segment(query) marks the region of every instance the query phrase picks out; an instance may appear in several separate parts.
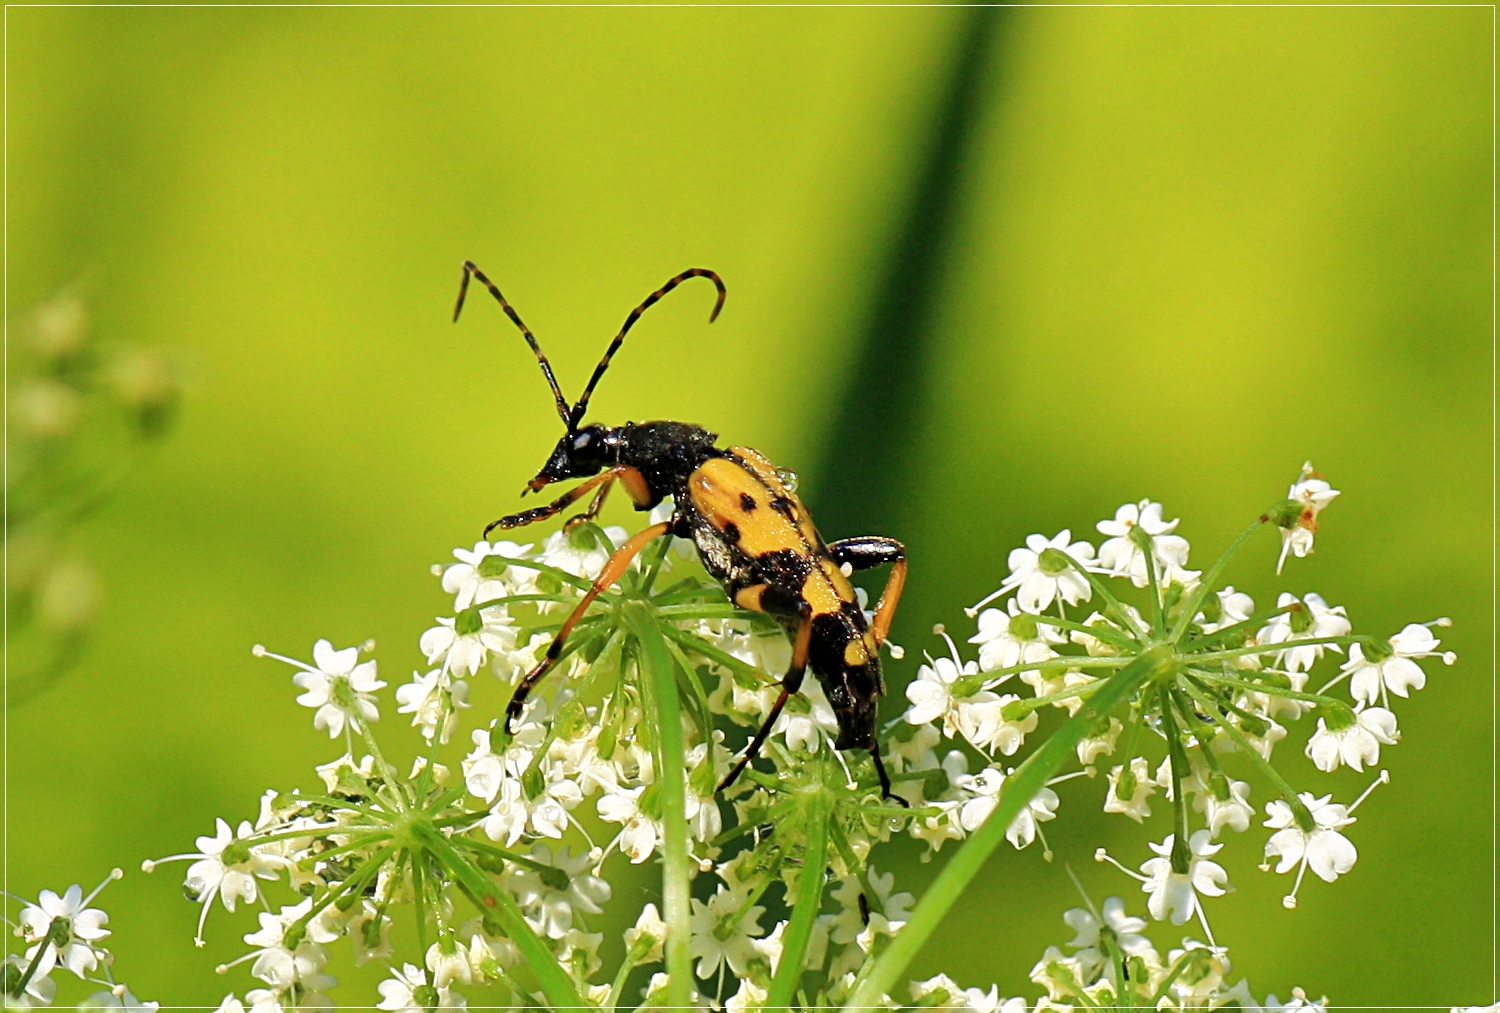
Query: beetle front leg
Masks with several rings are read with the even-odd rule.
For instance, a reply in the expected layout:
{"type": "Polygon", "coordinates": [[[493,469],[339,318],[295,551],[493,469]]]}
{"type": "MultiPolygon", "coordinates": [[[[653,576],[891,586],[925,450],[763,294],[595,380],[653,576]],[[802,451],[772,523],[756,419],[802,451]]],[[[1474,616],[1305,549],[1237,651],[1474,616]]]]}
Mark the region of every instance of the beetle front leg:
{"type": "Polygon", "coordinates": [[[603,484],[604,489],[583,516],[592,519],[602,504],[603,494],[625,469],[613,468],[584,482],[549,504],[503,517],[489,524],[484,530],[483,537],[488,538],[491,531],[498,527],[507,530],[544,520],[561,512],[590,491],[603,484]]]}

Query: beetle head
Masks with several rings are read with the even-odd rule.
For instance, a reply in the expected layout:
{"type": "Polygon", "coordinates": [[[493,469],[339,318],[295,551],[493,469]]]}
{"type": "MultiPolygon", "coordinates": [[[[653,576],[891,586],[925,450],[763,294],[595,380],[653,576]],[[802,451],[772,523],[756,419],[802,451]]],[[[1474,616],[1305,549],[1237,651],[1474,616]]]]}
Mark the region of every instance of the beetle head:
{"type": "Polygon", "coordinates": [[[589,425],[565,434],[558,442],[544,467],[528,484],[527,490],[534,492],[554,482],[590,477],[599,473],[607,462],[606,428],[598,425],[589,425]]]}

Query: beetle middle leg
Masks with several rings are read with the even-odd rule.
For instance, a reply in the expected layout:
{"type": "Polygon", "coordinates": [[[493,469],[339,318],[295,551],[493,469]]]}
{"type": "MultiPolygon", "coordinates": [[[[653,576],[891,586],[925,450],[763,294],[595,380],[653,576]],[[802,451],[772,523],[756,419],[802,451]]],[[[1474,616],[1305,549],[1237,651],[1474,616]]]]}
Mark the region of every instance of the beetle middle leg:
{"type": "Polygon", "coordinates": [[[716,790],[721,792],[731,786],[755,757],[774,726],[790,696],[799,690],[805,675],[808,659],[812,628],[811,608],[802,602],[803,608],[793,645],[792,659],[788,671],[782,680],[781,692],[766,718],[737,764],[716,790]]]}
{"type": "Polygon", "coordinates": [[[518,684],[506,709],[505,730],[510,734],[515,719],[519,716],[532,689],[545,676],[561,655],[565,641],[592,603],[603,591],[616,583],[625,572],[631,562],[650,542],[672,530],[670,521],[649,526],[631,538],[613,553],[596,580],[564,623],[550,645],[545,656],[518,684]]]}
{"type": "Polygon", "coordinates": [[[571,532],[579,526],[592,521],[596,518],[602,508],[607,497],[614,484],[613,480],[603,482],[587,508],[580,514],[573,516],[564,522],[563,528],[564,532],[571,532]]]}

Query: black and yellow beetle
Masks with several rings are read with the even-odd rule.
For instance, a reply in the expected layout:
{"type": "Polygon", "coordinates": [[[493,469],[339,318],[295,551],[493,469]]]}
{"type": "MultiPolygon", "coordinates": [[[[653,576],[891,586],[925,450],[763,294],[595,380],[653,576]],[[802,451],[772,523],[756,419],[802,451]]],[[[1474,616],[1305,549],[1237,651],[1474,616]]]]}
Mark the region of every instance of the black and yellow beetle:
{"type": "Polygon", "coordinates": [[[770,615],[789,633],[793,656],[776,703],[721,789],[730,785],[757,753],[790,696],[799,690],[806,668],[811,667],[838,719],[837,749],[867,749],[872,755],[884,796],[893,798],[876,737],[877,703],[884,690],[878,651],[890,628],[906,576],[905,548],[895,539],[871,536],[824,543],[793,487],[760,452],[746,447],[718,448],[717,435],[695,425],[661,420],[615,427],[581,426],[591,394],[632,326],[648,308],[685,281],[699,276],[713,281],[719,295],[709,322],[717,318],[728,292],[715,272],[695,267],[672,278],[630,313],[575,404],[570,407],[538,342],[496,286],[471,262],[466,262],[453,319],[458,320],[471,278],[479,279],[522,333],[539,361],[566,429],[547,462],[522,493],[571,479],[587,479],[551,504],[500,518],[484,530],[511,529],[554,516],[592,491],[593,500],[569,525],[595,518],[615,482],[623,486],[638,511],[650,510],[671,495],[674,516],[636,534],[615,551],[588,592],[562,626],[543,659],[518,684],[507,709],[507,726],[520,712],[529,693],[560,656],[564,642],[596,597],[621,578],[634,557],[656,538],[669,534],[693,540],[704,566],[738,606],[770,615]],[[883,564],[893,566],[872,621],[866,622],[847,574],[883,564]]]}

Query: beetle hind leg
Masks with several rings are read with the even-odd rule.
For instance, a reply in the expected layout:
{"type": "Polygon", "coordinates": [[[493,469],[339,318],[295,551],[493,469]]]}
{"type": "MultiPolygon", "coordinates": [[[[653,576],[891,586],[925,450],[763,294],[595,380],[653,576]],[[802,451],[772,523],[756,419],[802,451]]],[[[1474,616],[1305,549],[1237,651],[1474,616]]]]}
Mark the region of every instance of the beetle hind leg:
{"type": "Polygon", "coordinates": [[[835,541],[827,546],[830,556],[837,564],[849,566],[853,571],[859,571],[890,563],[892,569],[876,608],[870,627],[878,645],[886,641],[904,586],[907,573],[906,551],[904,545],[895,539],[879,536],[862,536],[835,541]]]}
{"type": "Polygon", "coordinates": [[[783,678],[781,692],[762,725],[733,769],[715,790],[723,791],[732,785],[756,756],[774,726],[791,694],[799,690],[805,674],[808,658],[812,627],[810,608],[805,608],[795,638],[791,663],[787,673],[783,678]]]}

